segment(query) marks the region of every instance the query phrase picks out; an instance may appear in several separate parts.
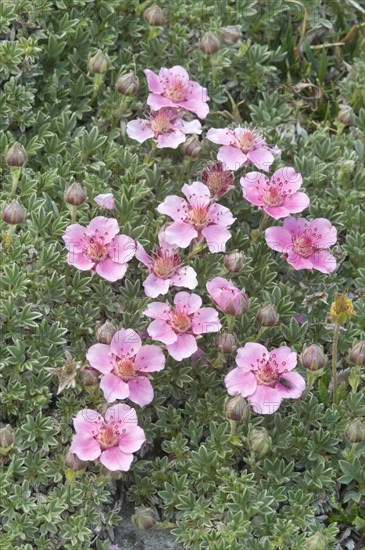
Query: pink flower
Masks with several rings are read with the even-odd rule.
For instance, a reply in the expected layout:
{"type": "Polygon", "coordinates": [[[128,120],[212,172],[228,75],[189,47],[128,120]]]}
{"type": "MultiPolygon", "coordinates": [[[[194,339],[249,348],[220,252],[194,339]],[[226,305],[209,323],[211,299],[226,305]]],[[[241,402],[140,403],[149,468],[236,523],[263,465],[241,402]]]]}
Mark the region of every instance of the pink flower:
{"type": "Polygon", "coordinates": [[[265,238],[269,247],[276,251],[282,252],[283,256],[287,259],[288,263],[293,266],[295,270],[308,269],[315,269],[325,273],[330,273],[334,271],[336,267],[336,261],[333,255],[324,250],[337,242],[337,232],[328,219],[320,218],[310,221],[303,218],[289,217],[285,219],[282,227],[270,227],[265,232],[265,238]]]}
{"type": "Polygon", "coordinates": [[[228,373],[225,378],[225,384],[230,395],[235,395],[239,394],[248,399],[254,411],[260,414],[271,414],[278,409],[283,398],[299,398],[305,389],[305,381],[301,375],[292,371],[297,363],[297,355],[289,347],[283,346],[270,352],[262,345],[258,343],[249,343],[238,349],[236,360],[237,367],[228,373]]]}
{"type": "Polygon", "coordinates": [[[101,379],[100,386],[104,393],[104,397],[109,403],[117,399],[123,399],[127,398],[141,406],[147,405],[153,400],[154,394],[152,386],[148,376],[148,372],[161,371],[165,365],[165,358],[161,349],[155,345],[142,345],[140,336],[133,329],[122,329],[115,333],[110,344],[96,344],[90,347],[86,356],[91,366],[100,371],[103,375],[101,379]]]}
{"type": "Polygon", "coordinates": [[[182,189],[187,201],[177,196],[169,196],[157,208],[158,212],[169,216],[175,221],[166,227],[165,232],[167,242],[182,248],[187,248],[193,239],[200,243],[205,237],[210,252],[224,252],[226,243],[231,238],[231,233],[227,228],[235,221],[230,210],[228,208],[212,202],[210,192],[207,186],[200,182],[195,182],[190,185],[185,184],[182,189]]]}
{"type": "Polygon", "coordinates": [[[253,130],[240,127],[235,128],[237,129],[232,130],[228,128],[224,129],[219,129],[211,128],[207,133],[206,138],[214,143],[223,145],[219,150],[217,158],[225,164],[226,169],[231,170],[236,170],[250,162],[261,170],[268,171],[274,160],[274,154],[278,155],[282,152],[276,147],[272,147],[268,146],[260,134],[253,130]]]}
{"type": "Polygon", "coordinates": [[[182,143],[186,141],[186,134],[201,134],[201,123],[197,120],[187,122],[182,119],[179,111],[175,108],[168,107],[164,107],[159,110],[151,113],[148,120],[136,119],[127,123],[126,130],[129,137],[136,140],[141,143],[151,138],[157,143],[157,148],[163,148],[167,147],[175,149],[182,143]]]}
{"type": "Polygon", "coordinates": [[[269,215],[275,219],[286,217],[293,213],[297,213],[302,211],[309,206],[310,201],[308,196],[304,193],[298,191],[302,184],[302,176],[292,168],[283,168],[275,171],[270,181],[266,175],[256,172],[250,172],[240,179],[244,198],[254,205],[260,207],[269,215]]]}
{"type": "Polygon", "coordinates": [[[105,209],[112,210],[115,208],[114,198],[112,194],[113,193],[107,193],[105,194],[100,194],[95,197],[95,201],[97,205],[105,209]]]}
{"type": "Polygon", "coordinates": [[[207,89],[203,87],[197,82],[189,80],[189,76],[186,70],[180,66],[175,66],[169,69],[165,68],[161,68],[158,75],[148,69],[144,71],[147,78],[148,88],[151,93],[148,95],[147,103],[154,112],[164,107],[183,108],[196,114],[199,118],[203,119],[207,116],[209,109],[207,102],[209,98],[207,94],[207,89]]]}
{"type": "Polygon", "coordinates": [[[207,282],[206,287],[210,297],[217,307],[223,312],[232,315],[237,316],[241,315],[247,311],[249,303],[249,299],[244,291],[240,290],[229,281],[221,277],[217,277],[207,282]]]}
{"type": "Polygon", "coordinates": [[[67,262],[72,265],[81,270],[90,270],[94,271],[107,280],[113,282],[123,278],[127,268],[127,264],[135,254],[136,246],[135,242],[129,237],[123,234],[119,235],[119,227],[116,219],[99,216],[91,221],[86,228],[78,224],[72,224],[66,230],[63,237],[68,253],[67,262]]]}
{"type": "Polygon", "coordinates": [[[137,259],[149,268],[150,273],[143,283],[144,290],[148,297],[154,298],[160,295],[166,294],[171,286],[179,286],[194,289],[198,284],[196,273],[192,267],[181,265],[181,259],[177,251],[177,247],[167,243],[164,231],[159,231],[159,247],[154,248],[150,257],[138,242],[136,255],[137,259]]]}
{"type": "Polygon", "coordinates": [[[97,411],[90,409],[85,409],[79,412],[74,419],[75,434],[70,447],[70,451],[76,454],[80,460],[98,460],[110,471],[129,471],[133,458],[133,453],[139,450],[146,439],[144,432],[137,424],[137,416],[134,409],[124,404],[118,404],[109,408],[105,414],[105,420],[97,411]]]}
{"type": "Polygon", "coordinates": [[[234,176],[232,171],[225,170],[222,162],[218,161],[217,162],[209,164],[202,172],[201,178],[203,183],[208,187],[211,193],[212,197],[220,197],[227,193],[230,190],[234,188],[234,176]]]}
{"type": "Polygon", "coordinates": [[[148,317],[154,319],[148,328],[148,333],[152,338],[162,342],[165,344],[169,353],[175,360],[180,361],[193,355],[198,349],[196,339],[199,335],[212,332],[218,332],[221,328],[221,324],[219,320],[217,311],[210,307],[202,307],[202,300],[197,294],[184,292],[180,292],[175,295],[174,302],[174,307],[165,302],[154,302],[148,305],[147,310],[143,313],[148,317]]]}

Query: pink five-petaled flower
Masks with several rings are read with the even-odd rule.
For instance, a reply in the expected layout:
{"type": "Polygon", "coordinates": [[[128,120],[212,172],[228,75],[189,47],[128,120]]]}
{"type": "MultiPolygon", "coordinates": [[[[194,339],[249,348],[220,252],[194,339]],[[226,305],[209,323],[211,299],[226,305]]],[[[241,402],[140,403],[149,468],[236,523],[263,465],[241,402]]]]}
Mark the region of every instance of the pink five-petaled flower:
{"type": "Polygon", "coordinates": [[[148,305],[147,309],[143,313],[148,317],[154,319],[148,328],[148,334],[154,339],[164,343],[169,353],[175,360],[179,361],[192,356],[198,349],[196,338],[202,334],[214,332],[218,332],[221,328],[221,324],[219,320],[217,311],[213,308],[209,307],[202,307],[202,300],[197,294],[184,292],[180,292],[175,295],[174,302],[174,307],[165,302],[154,302],[148,305]]]}
{"type": "Polygon", "coordinates": [[[237,170],[242,166],[250,162],[261,170],[268,171],[274,160],[274,154],[280,155],[281,151],[276,146],[272,147],[267,145],[262,136],[255,131],[247,128],[238,127],[233,130],[228,128],[224,129],[219,129],[211,128],[207,133],[206,138],[216,144],[222,145],[219,150],[217,158],[224,163],[226,169],[231,170],[237,170]]]}
{"type": "Polygon", "coordinates": [[[176,246],[167,243],[164,231],[162,230],[158,234],[159,242],[159,246],[153,249],[150,257],[138,242],[137,247],[136,258],[149,268],[149,274],[143,283],[144,290],[148,297],[155,298],[161,294],[166,294],[171,286],[179,286],[194,289],[198,284],[196,273],[192,266],[181,266],[181,259],[176,246]]]}
{"type": "Polygon", "coordinates": [[[115,207],[114,197],[113,197],[112,193],[106,193],[104,194],[100,194],[95,197],[95,203],[102,208],[110,210],[113,210],[115,207]]]}
{"type": "Polygon", "coordinates": [[[249,303],[248,297],[244,291],[239,289],[229,281],[226,279],[221,277],[217,277],[207,282],[206,287],[210,297],[217,307],[223,312],[235,316],[241,315],[247,311],[249,303]]]}
{"type": "Polygon", "coordinates": [[[197,119],[189,122],[182,120],[180,112],[175,108],[165,107],[151,113],[149,119],[136,119],[127,123],[126,130],[129,137],[141,143],[151,138],[157,143],[157,148],[177,148],[180,144],[186,142],[186,134],[201,134],[201,123],[197,119]]]}
{"type": "Polygon", "coordinates": [[[254,205],[262,208],[267,214],[275,219],[283,218],[288,216],[293,213],[301,212],[309,206],[310,201],[308,196],[304,193],[298,191],[302,184],[302,176],[292,168],[287,167],[276,170],[270,180],[266,175],[258,172],[250,172],[240,179],[244,198],[254,205]]]}
{"type": "Polygon", "coordinates": [[[96,344],[90,347],[86,355],[91,366],[103,374],[99,387],[103,390],[105,399],[109,402],[119,399],[127,398],[141,406],[147,405],[153,400],[154,392],[150,381],[148,377],[148,373],[162,370],[165,365],[165,358],[161,349],[155,345],[142,345],[140,336],[133,329],[122,329],[115,333],[110,344],[96,344]]]}
{"type": "Polygon", "coordinates": [[[161,68],[158,75],[148,69],[144,71],[147,78],[148,88],[151,93],[148,95],[147,103],[154,112],[164,107],[182,108],[195,113],[199,118],[203,119],[207,116],[209,109],[207,102],[209,98],[207,94],[207,89],[203,87],[197,82],[189,80],[189,76],[186,70],[180,66],[175,66],[169,69],[167,68],[161,68]]]}
{"type": "Polygon", "coordinates": [[[256,413],[263,414],[271,414],[278,409],[283,398],[299,398],[305,389],[305,381],[301,375],[292,371],[297,363],[297,355],[288,347],[284,346],[269,352],[263,345],[256,343],[249,343],[238,349],[236,360],[237,367],[228,373],[225,378],[225,384],[230,395],[235,395],[239,394],[247,398],[256,413]]]}
{"type": "Polygon", "coordinates": [[[136,249],[136,243],[129,236],[123,235],[119,235],[119,227],[116,219],[99,216],[91,221],[88,226],[84,227],[78,224],[73,224],[68,227],[63,235],[63,239],[68,250],[67,262],[72,265],[81,270],[90,270],[94,271],[107,280],[113,282],[123,278],[127,268],[127,264],[134,256],[136,249]]]}
{"type": "Polygon", "coordinates": [[[73,422],[76,433],[73,438],[70,448],[70,451],[76,454],[80,460],[98,460],[110,471],[128,471],[133,459],[133,453],[139,450],[146,439],[144,432],[137,424],[137,416],[134,409],[124,404],[118,404],[109,408],[105,414],[105,420],[97,411],[90,409],[84,409],[77,414],[73,422]]]}
{"type": "Polygon", "coordinates": [[[166,240],[170,243],[182,248],[186,248],[194,238],[199,243],[205,238],[210,252],[224,252],[226,243],[232,235],[227,228],[235,221],[230,210],[224,206],[212,202],[210,192],[207,186],[200,182],[195,182],[190,185],[185,184],[182,188],[182,191],[186,197],[187,201],[175,195],[166,197],[165,201],[159,205],[157,209],[159,213],[170,216],[174,221],[166,227],[165,232],[166,240]]]}
{"type": "Polygon", "coordinates": [[[281,252],[288,262],[295,270],[308,269],[315,269],[325,273],[330,273],[334,271],[336,267],[336,258],[325,249],[336,243],[337,239],[337,232],[335,227],[326,219],[320,218],[309,221],[303,218],[289,217],[285,219],[282,227],[277,226],[268,228],[265,232],[265,238],[269,247],[276,251],[281,252]]]}

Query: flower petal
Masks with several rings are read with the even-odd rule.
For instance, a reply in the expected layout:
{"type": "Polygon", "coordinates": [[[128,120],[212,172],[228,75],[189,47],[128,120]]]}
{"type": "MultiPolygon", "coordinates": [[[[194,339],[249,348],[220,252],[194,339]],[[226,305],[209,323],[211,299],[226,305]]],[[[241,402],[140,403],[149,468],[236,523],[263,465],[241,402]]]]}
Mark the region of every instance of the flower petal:
{"type": "Polygon", "coordinates": [[[161,319],[156,319],[148,326],[147,331],[150,337],[158,341],[160,341],[167,345],[173,344],[176,340],[177,336],[169,324],[165,321],[161,319]]]}
{"type": "Polygon", "coordinates": [[[202,334],[207,333],[218,332],[222,327],[221,323],[218,316],[218,312],[213,308],[209,307],[205,307],[200,309],[194,314],[192,322],[192,330],[194,334],[202,334]]]}
{"type": "Polygon", "coordinates": [[[218,152],[217,159],[221,161],[224,165],[224,170],[238,170],[242,166],[246,164],[248,160],[247,156],[246,156],[239,148],[227,145],[220,148],[218,152]]]}
{"type": "Polygon", "coordinates": [[[180,222],[174,222],[166,227],[165,234],[168,242],[177,246],[181,248],[186,248],[190,244],[192,240],[198,237],[198,233],[195,229],[194,226],[188,223],[180,222]]]}
{"type": "Polygon", "coordinates": [[[171,195],[166,197],[164,201],[157,207],[157,211],[161,214],[166,215],[170,217],[175,221],[182,221],[187,217],[188,206],[186,202],[183,198],[173,195],[171,195]]]}
{"type": "Polygon", "coordinates": [[[138,371],[148,372],[152,372],[159,371],[163,370],[165,366],[165,357],[162,350],[158,346],[154,345],[145,345],[140,348],[135,358],[135,366],[138,371]]]}
{"type": "Polygon", "coordinates": [[[153,130],[146,124],[146,121],[140,119],[136,119],[128,122],[126,126],[126,130],[127,134],[130,138],[142,143],[148,139],[153,138],[155,134],[153,130]]]}
{"type": "Polygon", "coordinates": [[[248,372],[244,369],[240,368],[235,368],[226,375],[224,381],[227,388],[228,393],[233,396],[239,394],[245,397],[250,395],[255,392],[257,385],[256,377],[252,372],[248,372]]]}
{"type": "Polygon", "coordinates": [[[168,292],[170,284],[170,279],[164,279],[157,277],[154,273],[150,273],[147,277],[143,283],[144,290],[146,295],[151,298],[155,298],[168,292]]]}
{"type": "Polygon", "coordinates": [[[188,314],[192,314],[197,312],[201,308],[202,304],[202,300],[200,296],[194,293],[190,293],[182,291],[175,295],[174,303],[176,307],[179,311],[184,311],[188,314]]]}
{"type": "Polygon", "coordinates": [[[140,336],[132,329],[121,329],[115,333],[112,339],[110,346],[111,352],[115,354],[118,358],[125,357],[134,357],[141,347],[142,344],[140,336]]]}
{"type": "Polygon", "coordinates": [[[247,370],[256,370],[260,362],[264,357],[269,358],[269,353],[265,346],[258,343],[248,342],[242,347],[237,350],[236,363],[238,366],[247,370]]]}
{"type": "Polygon", "coordinates": [[[127,264],[116,263],[111,259],[106,259],[96,264],[95,270],[99,275],[110,282],[114,282],[123,278],[126,272],[127,268],[127,264]]]}
{"type": "Polygon", "coordinates": [[[231,237],[231,232],[225,227],[216,224],[212,224],[202,229],[202,233],[206,240],[209,251],[213,253],[225,252],[226,248],[226,243],[231,237]]]}
{"type": "Polygon", "coordinates": [[[100,383],[100,387],[104,394],[105,400],[110,403],[116,400],[120,400],[124,399],[128,397],[130,392],[129,388],[128,383],[124,382],[120,377],[113,374],[114,373],[110,373],[103,376],[100,383]]]}
{"type": "Polygon", "coordinates": [[[257,147],[259,148],[249,151],[247,154],[248,159],[256,166],[261,170],[268,171],[270,167],[274,160],[274,156],[268,148],[264,147],[257,147]]]}
{"type": "Polygon", "coordinates": [[[112,447],[107,449],[102,452],[100,457],[100,461],[108,470],[113,471],[129,471],[130,467],[133,460],[133,454],[129,454],[125,453],[118,447],[112,447]]]}
{"type": "Polygon", "coordinates": [[[70,448],[70,452],[75,453],[79,459],[84,461],[97,459],[100,455],[101,451],[99,443],[92,437],[85,435],[81,434],[77,434],[73,437],[70,448]]]}
{"type": "Polygon", "coordinates": [[[110,346],[105,344],[98,343],[90,347],[86,353],[86,357],[91,366],[99,371],[104,374],[106,374],[112,370],[114,366],[115,362],[113,355],[111,353],[110,346]]]}
{"type": "Polygon", "coordinates": [[[130,400],[135,403],[142,407],[152,402],[154,395],[153,387],[149,379],[145,376],[139,376],[129,381],[129,391],[130,389],[129,398],[130,400]]]}
{"type": "Polygon", "coordinates": [[[274,387],[281,393],[282,398],[292,398],[296,399],[300,397],[305,389],[306,385],[304,378],[298,373],[294,372],[289,372],[287,373],[283,373],[281,379],[285,379],[285,384],[282,384],[279,380],[274,387]]]}
{"type": "Polygon", "coordinates": [[[275,412],[279,407],[282,399],[281,392],[275,388],[265,385],[258,385],[255,392],[247,397],[247,398],[254,410],[257,414],[271,414],[275,412]]]}
{"type": "Polygon", "coordinates": [[[192,356],[198,349],[195,337],[189,334],[178,334],[177,337],[176,342],[170,345],[167,345],[167,349],[169,353],[175,360],[180,361],[184,359],[192,356]]]}

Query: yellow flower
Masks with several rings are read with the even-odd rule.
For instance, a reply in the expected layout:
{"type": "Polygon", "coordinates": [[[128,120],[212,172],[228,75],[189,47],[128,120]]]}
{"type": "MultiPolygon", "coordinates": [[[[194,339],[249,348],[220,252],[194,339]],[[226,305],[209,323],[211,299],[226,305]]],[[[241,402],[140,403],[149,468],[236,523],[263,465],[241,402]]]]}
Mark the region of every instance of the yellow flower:
{"type": "Polygon", "coordinates": [[[347,293],[344,292],[340,295],[336,294],[335,299],[331,305],[330,314],[331,321],[341,325],[345,324],[354,313],[354,310],[352,300],[347,298],[347,293]]]}

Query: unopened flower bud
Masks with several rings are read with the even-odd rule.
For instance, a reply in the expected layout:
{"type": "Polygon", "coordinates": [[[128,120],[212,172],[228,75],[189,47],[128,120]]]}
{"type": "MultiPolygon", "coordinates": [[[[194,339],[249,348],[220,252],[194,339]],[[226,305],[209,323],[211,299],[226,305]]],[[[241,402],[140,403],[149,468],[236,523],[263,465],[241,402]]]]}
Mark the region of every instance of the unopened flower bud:
{"type": "Polygon", "coordinates": [[[143,16],[145,21],[151,26],[160,26],[164,25],[165,21],[164,12],[156,3],[145,10],[143,16]]]}
{"type": "Polygon", "coordinates": [[[360,443],[365,441],[365,424],[361,420],[357,418],[350,422],[346,428],[344,433],[347,439],[352,443],[360,443]]]}
{"type": "Polygon", "coordinates": [[[115,87],[117,92],[125,96],[133,96],[138,92],[139,88],[139,80],[133,71],[129,72],[129,73],[119,76],[116,82],[115,87]]]}
{"type": "Polygon", "coordinates": [[[2,220],[8,224],[13,225],[19,224],[25,221],[26,217],[26,211],[15,198],[10,204],[4,204],[2,211],[2,220]]]}
{"type": "Polygon", "coordinates": [[[305,346],[302,352],[299,357],[302,366],[307,370],[316,371],[323,368],[326,365],[327,361],[326,355],[324,354],[323,347],[315,344],[311,344],[310,346],[305,346]]]}
{"type": "Polygon", "coordinates": [[[220,46],[220,40],[213,32],[209,31],[204,34],[199,46],[201,51],[207,55],[211,55],[215,53],[219,50],[220,46]]]}
{"type": "Polygon", "coordinates": [[[225,170],[223,163],[220,161],[209,163],[203,170],[201,174],[201,180],[209,189],[213,197],[221,197],[234,187],[234,174],[233,171],[225,170]]]}
{"type": "Polygon", "coordinates": [[[271,439],[266,429],[264,428],[259,428],[257,429],[253,429],[250,434],[248,439],[248,443],[250,451],[258,454],[263,455],[267,453],[271,445],[271,439]]]}
{"type": "Polygon", "coordinates": [[[229,300],[226,306],[222,311],[230,315],[235,316],[240,316],[244,314],[248,309],[250,301],[247,295],[244,290],[242,290],[230,300],[229,300]]]}
{"type": "Polygon", "coordinates": [[[226,354],[232,353],[237,350],[237,346],[236,339],[234,335],[230,333],[223,332],[217,336],[215,340],[215,344],[217,348],[221,353],[226,354]]]}
{"type": "Polygon", "coordinates": [[[318,532],[317,532],[307,539],[306,546],[307,550],[325,550],[328,548],[327,541],[324,535],[318,532]]]}
{"type": "Polygon", "coordinates": [[[352,108],[348,105],[344,104],[340,104],[340,108],[337,117],[340,122],[345,125],[351,126],[355,124],[356,117],[355,116],[352,108]]]}
{"type": "Polygon", "coordinates": [[[15,142],[8,151],[5,158],[7,165],[11,167],[22,167],[27,160],[27,154],[23,146],[17,142],[15,142]]]}
{"type": "Polygon", "coordinates": [[[87,198],[87,194],[85,188],[81,186],[79,182],[74,182],[65,189],[64,198],[65,202],[71,205],[75,206],[79,206],[85,202],[87,198]]]}
{"type": "Polygon", "coordinates": [[[257,312],[256,316],[256,320],[260,325],[265,327],[269,327],[277,325],[279,320],[279,316],[274,305],[270,304],[266,304],[261,306],[257,312]]]}
{"type": "Polygon", "coordinates": [[[15,439],[13,428],[8,424],[0,428],[0,456],[6,456],[10,451],[13,446],[15,439]]]}
{"type": "Polygon", "coordinates": [[[87,462],[80,460],[77,456],[77,455],[69,451],[68,451],[64,457],[63,462],[66,468],[71,470],[73,471],[77,471],[81,470],[85,468],[87,464],[87,462]]]}
{"type": "Polygon", "coordinates": [[[135,513],[132,517],[132,522],[133,520],[134,525],[140,529],[147,530],[153,528],[159,519],[157,512],[154,508],[144,507],[139,507],[135,509],[135,513]]]}
{"type": "Polygon", "coordinates": [[[365,366],[365,341],[362,341],[355,343],[352,347],[349,353],[349,361],[357,366],[365,366]]]}
{"type": "Polygon", "coordinates": [[[227,419],[237,421],[242,421],[248,418],[249,414],[249,407],[246,400],[240,395],[235,396],[235,397],[227,399],[224,406],[227,419]]]}
{"type": "Polygon", "coordinates": [[[98,384],[99,372],[91,367],[85,367],[79,372],[79,377],[81,384],[84,388],[89,387],[95,386],[98,384]]]}
{"type": "Polygon", "coordinates": [[[97,328],[96,333],[96,337],[98,342],[100,343],[109,345],[117,329],[116,328],[111,322],[107,320],[107,321],[97,328]]]}
{"type": "Polygon", "coordinates": [[[229,272],[233,273],[238,272],[243,268],[244,262],[244,256],[241,252],[235,251],[225,254],[223,262],[225,267],[229,272]]]}
{"type": "Polygon", "coordinates": [[[106,73],[109,67],[109,60],[107,56],[99,49],[96,54],[89,59],[89,68],[92,73],[97,74],[102,74],[106,73]]]}
{"type": "Polygon", "coordinates": [[[194,158],[199,156],[202,150],[202,148],[201,144],[199,140],[196,136],[193,136],[189,138],[182,144],[181,149],[181,151],[186,155],[194,158]]]}
{"type": "Polygon", "coordinates": [[[230,26],[226,26],[228,27],[223,27],[219,29],[220,35],[222,39],[226,44],[231,45],[235,44],[236,42],[242,38],[242,34],[238,27],[230,26]]]}

